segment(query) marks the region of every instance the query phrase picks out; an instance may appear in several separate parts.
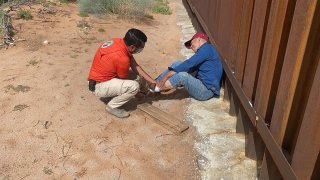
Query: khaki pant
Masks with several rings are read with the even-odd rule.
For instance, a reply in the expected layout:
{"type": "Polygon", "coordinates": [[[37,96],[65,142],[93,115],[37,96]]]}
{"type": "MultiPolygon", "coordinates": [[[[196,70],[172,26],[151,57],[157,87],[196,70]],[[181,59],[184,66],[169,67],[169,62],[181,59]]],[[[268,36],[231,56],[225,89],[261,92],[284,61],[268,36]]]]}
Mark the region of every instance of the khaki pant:
{"type": "Polygon", "coordinates": [[[121,106],[127,102],[135,96],[139,91],[140,87],[138,82],[134,80],[128,80],[113,78],[111,80],[97,84],[96,85],[94,94],[99,97],[113,97],[109,103],[107,105],[111,108],[117,108],[121,106]]]}

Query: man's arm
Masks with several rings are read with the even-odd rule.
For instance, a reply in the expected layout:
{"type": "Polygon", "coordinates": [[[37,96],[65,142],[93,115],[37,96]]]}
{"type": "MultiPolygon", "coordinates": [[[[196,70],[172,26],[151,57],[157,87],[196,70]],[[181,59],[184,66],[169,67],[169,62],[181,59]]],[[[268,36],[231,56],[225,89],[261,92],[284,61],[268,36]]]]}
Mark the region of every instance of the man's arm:
{"type": "Polygon", "coordinates": [[[145,72],[142,68],[142,67],[139,66],[133,56],[131,56],[130,63],[131,68],[136,74],[141,76],[147,81],[150,83],[155,84],[156,82],[153,78],[149,77],[151,76],[145,72]]]}
{"type": "Polygon", "coordinates": [[[191,57],[176,67],[172,69],[177,73],[182,72],[190,72],[191,70],[195,70],[195,69],[198,65],[202,63],[207,59],[208,55],[207,51],[206,51],[205,47],[201,49],[200,49],[191,57]]]}

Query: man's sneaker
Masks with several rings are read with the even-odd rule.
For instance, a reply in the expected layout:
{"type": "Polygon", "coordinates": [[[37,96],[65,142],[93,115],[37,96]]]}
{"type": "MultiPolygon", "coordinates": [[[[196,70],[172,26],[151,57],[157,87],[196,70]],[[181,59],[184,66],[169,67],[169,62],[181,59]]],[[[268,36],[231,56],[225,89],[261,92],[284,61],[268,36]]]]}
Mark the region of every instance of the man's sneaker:
{"type": "Polygon", "coordinates": [[[119,118],[124,118],[129,117],[130,114],[126,111],[122,109],[114,108],[112,108],[107,105],[106,107],[106,111],[111,114],[119,118]]]}

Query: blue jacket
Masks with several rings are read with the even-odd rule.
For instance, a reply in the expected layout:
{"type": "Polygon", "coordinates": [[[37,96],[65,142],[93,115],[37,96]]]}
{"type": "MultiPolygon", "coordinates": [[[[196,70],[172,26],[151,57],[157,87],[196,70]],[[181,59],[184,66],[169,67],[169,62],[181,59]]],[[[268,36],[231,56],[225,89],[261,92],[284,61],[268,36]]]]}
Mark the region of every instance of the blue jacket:
{"type": "Polygon", "coordinates": [[[182,72],[190,72],[188,73],[196,72],[196,73],[195,77],[201,81],[207,88],[213,90],[216,96],[220,96],[220,82],[222,75],[223,70],[219,54],[214,46],[208,43],[205,43],[200,47],[192,57],[183,62],[183,63],[172,69],[174,71],[177,73],[182,72]]]}

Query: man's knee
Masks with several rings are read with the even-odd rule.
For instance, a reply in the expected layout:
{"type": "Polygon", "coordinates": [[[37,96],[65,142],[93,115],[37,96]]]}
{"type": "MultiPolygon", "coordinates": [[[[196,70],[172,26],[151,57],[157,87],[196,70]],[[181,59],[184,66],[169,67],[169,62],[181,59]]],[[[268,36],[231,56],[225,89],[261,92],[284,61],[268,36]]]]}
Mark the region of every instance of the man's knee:
{"type": "Polygon", "coordinates": [[[187,79],[190,75],[189,73],[185,72],[180,72],[176,74],[180,76],[179,77],[183,79],[187,79]]]}
{"type": "Polygon", "coordinates": [[[181,86],[185,86],[188,82],[190,77],[190,74],[186,72],[180,72],[176,74],[178,80],[178,84],[181,86]]]}

